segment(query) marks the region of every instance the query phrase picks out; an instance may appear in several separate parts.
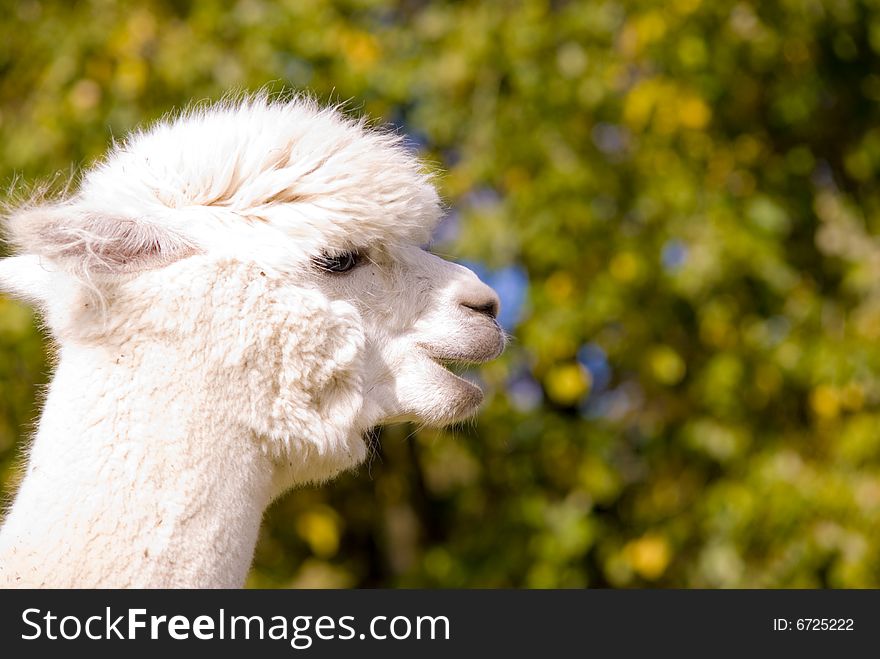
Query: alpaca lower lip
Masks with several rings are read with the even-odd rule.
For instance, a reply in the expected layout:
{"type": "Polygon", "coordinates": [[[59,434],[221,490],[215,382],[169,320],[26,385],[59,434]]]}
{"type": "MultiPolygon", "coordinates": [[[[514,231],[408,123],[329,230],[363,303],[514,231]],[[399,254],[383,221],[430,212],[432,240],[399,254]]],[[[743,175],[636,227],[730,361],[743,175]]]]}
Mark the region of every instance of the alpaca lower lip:
{"type": "Polygon", "coordinates": [[[470,414],[482,402],[483,396],[483,392],[479,385],[463,377],[463,373],[469,365],[474,365],[474,362],[464,362],[460,360],[445,363],[441,360],[432,358],[431,360],[442,372],[447,379],[447,386],[453,383],[457,388],[459,392],[459,397],[469,401],[463,407],[463,414],[470,414]]]}
{"type": "Polygon", "coordinates": [[[478,357],[465,357],[458,355],[453,356],[434,354],[424,346],[421,346],[429,360],[438,366],[448,377],[452,378],[461,389],[467,392],[472,396],[481,400],[483,395],[480,386],[462,376],[471,367],[485,362],[492,358],[491,356],[486,358],[478,357]]]}

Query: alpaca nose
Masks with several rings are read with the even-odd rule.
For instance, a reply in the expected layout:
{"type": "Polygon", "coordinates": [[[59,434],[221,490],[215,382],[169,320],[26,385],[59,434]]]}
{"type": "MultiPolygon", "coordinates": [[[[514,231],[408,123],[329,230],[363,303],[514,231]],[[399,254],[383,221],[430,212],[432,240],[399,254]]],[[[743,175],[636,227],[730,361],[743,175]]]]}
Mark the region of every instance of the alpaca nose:
{"type": "Polygon", "coordinates": [[[500,302],[496,293],[489,287],[481,283],[478,290],[469,291],[460,301],[461,306],[478,313],[486,315],[493,319],[497,318],[500,306],[500,302]]]}
{"type": "Polygon", "coordinates": [[[450,302],[456,302],[463,308],[496,320],[500,309],[500,299],[496,292],[486,284],[471,270],[463,265],[443,262],[445,266],[453,270],[450,302]]]}

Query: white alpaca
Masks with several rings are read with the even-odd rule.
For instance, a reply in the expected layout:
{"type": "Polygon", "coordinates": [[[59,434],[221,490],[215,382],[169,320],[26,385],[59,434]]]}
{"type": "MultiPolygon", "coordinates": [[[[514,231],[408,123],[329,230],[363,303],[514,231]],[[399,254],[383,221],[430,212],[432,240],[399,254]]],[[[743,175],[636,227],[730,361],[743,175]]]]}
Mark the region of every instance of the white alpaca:
{"type": "Polygon", "coordinates": [[[441,425],[472,415],[482,399],[480,390],[443,367],[444,361],[481,362],[499,355],[505,341],[496,321],[498,297],[468,270],[421,250],[440,214],[435,189],[399,140],[302,99],[280,104],[258,98],[191,111],[136,134],[85,175],[80,190],[65,200],[22,208],[8,217],[8,234],[21,253],[0,262],[0,288],[38,305],[59,348],[58,362],[19,491],[0,531],[0,585],[38,587],[241,587],[251,561],[262,513],[273,498],[296,484],[323,481],[364,461],[364,433],[377,424],[405,420],[441,425]]]}

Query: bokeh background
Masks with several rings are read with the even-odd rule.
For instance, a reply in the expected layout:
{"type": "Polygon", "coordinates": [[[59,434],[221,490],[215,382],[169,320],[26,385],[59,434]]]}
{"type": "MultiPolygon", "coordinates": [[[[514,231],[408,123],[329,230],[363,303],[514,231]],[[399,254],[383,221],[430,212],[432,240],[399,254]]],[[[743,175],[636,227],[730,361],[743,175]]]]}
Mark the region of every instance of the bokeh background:
{"type": "MultiPolygon", "coordinates": [[[[396,126],[425,157],[450,208],[433,249],[471,265],[502,294],[504,327],[514,336],[505,357],[476,371],[490,393],[477,421],[444,431],[395,426],[382,432],[380,453],[369,465],[326,486],[297,490],[272,505],[263,526],[249,586],[517,587],[880,587],[880,243],[880,2],[863,0],[595,0],[515,0],[444,2],[413,0],[76,1],[2,0],[0,7],[0,182],[6,201],[35,181],[64,181],[102,155],[110,140],[187,102],[218,98],[229,89],[304,90],[396,126]]],[[[46,343],[28,308],[0,296],[0,487],[7,502],[50,367],[46,343]]]]}

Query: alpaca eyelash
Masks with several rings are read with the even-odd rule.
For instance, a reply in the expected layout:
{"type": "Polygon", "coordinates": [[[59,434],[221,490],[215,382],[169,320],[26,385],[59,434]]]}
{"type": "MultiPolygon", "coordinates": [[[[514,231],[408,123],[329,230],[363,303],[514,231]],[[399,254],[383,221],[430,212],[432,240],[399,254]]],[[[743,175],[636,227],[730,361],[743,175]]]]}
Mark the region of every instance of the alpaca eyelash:
{"type": "Polygon", "coordinates": [[[350,271],[363,262],[363,256],[361,252],[357,250],[353,250],[331,255],[325,252],[318,256],[312,258],[312,261],[315,266],[325,271],[333,273],[342,273],[350,271]]]}

